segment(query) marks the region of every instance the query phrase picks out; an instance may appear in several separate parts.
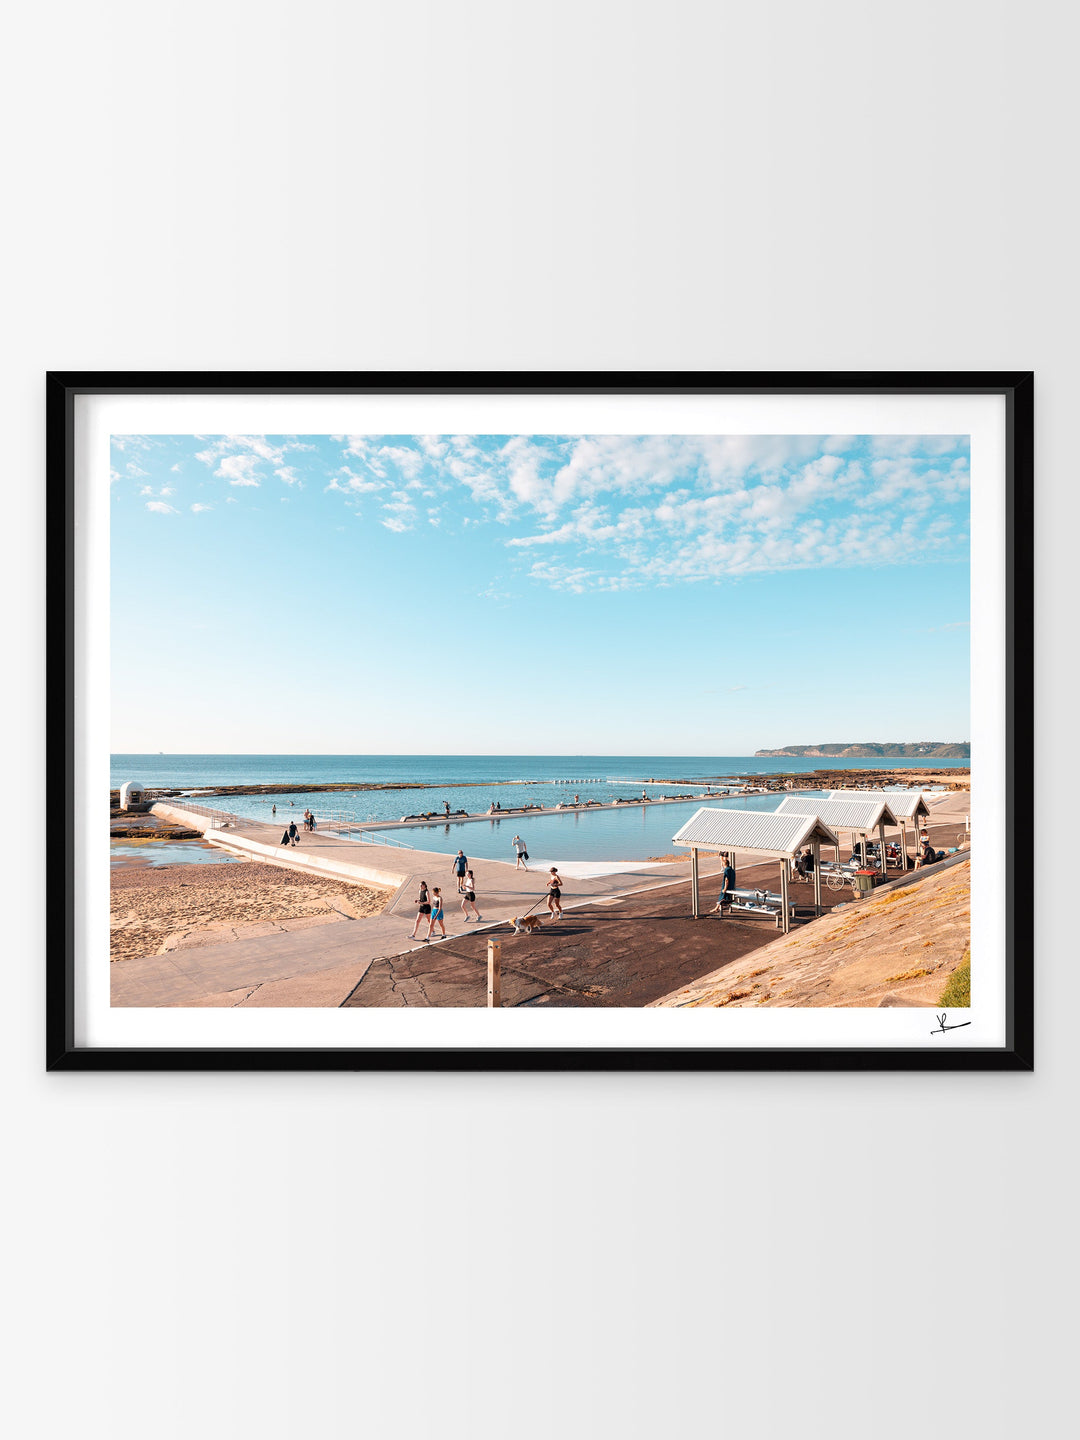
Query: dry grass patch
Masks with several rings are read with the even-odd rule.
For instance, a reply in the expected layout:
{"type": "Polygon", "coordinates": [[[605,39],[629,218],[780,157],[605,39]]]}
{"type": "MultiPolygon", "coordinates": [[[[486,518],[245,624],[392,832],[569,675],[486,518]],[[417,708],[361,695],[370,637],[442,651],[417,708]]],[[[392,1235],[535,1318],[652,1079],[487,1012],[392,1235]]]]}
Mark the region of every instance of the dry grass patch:
{"type": "Polygon", "coordinates": [[[717,1003],[719,1008],[735,1001],[751,997],[753,993],[753,989],[745,989],[741,990],[735,990],[731,992],[717,1003]]]}

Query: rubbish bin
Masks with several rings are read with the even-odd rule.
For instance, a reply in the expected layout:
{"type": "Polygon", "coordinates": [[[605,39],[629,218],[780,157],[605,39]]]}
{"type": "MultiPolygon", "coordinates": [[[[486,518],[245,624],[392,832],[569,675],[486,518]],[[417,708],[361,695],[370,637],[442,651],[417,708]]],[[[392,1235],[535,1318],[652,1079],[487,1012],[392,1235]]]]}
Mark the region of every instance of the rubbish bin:
{"type": "Polygon", "coordinates": [[[870,893],[873,888],[875,879],[877,875],[877,871],[872,869],[865,868],[857,871],[855,877],[856,889],[860,895],[870,893]]]}

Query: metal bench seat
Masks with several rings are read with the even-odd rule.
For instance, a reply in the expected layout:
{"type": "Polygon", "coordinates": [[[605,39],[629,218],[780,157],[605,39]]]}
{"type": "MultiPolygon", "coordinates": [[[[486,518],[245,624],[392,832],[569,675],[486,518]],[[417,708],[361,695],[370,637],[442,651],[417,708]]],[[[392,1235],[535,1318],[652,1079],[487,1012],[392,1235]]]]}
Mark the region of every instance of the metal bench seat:
{"type": "MultiPolygon", "coordinates": [[[[782,925],[783,911],[783,900],[780,894],[765,890],[735,889],[728,892],[730,908],[754,914],[767,915],[774,918],[778,927],[782,925]]],[[[793,917],[796,912],[796,903],[789,900],[788,904],[789,914],[793,917]]]]}

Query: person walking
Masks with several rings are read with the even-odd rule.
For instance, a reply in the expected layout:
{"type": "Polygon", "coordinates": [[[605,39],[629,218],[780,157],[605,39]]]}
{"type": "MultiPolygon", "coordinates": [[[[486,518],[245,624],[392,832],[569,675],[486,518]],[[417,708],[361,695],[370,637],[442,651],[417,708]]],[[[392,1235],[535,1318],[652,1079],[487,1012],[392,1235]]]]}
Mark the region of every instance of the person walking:
{"type": "Polygon", "coordinates": [[[311,813],[309,809],[305,809],[303,817],[304,824],[304,828],[310,831],[311,827],[311,813]]]}
{"type": "MultiPolygon", "coordinates": [[[[426,881],[421,880],[416,902],[417,912],[413,930],[409,938],[414,939],[418,938],[417,933],[421,924],[431,913],[431,903],[426,881]]],[[[426,937],[419,937],[426,941],[426,937]]]]}
{"type": "Polygon", "coordinates": [[[462,894],[465,888],[464,883],[468,866],[467,858],[461,849],[459,849],[452,865],[452,873],[456,874],[458,892],[462,894]]]}
{"type": "Polygon", "coordinates": [[[292,845],[297,846],[300,844],[299,832],[294,820],[291,820],[287,832],[292,845]]]}
{"type": "Polygon", "coordinates": [[[450,803],[448,800],[444,800],[443,805],[444,803],[445,816],[448,818],[450,814],[450,803]]]}
{"type": "Polygon", "coordinates": [[[515,849],[517,858],[515,869],[527,869],[528,852],[524,842],[519,835],[515,835],[512,844],[515,849]]]}
{"type": "Polygon", "coordinates": [[[432,893],[431,912],[429,920],[429,927],[427,939],[430,940],[436,923],[440,926],[442,938],[446,938],[447,933],[445,928],[443,902],[440,887],[434,887],[432,893]]]}
{"type": "Polygon", "coordinates": [[[553,919],[562,917],[561,901],[562,885],[561,879],[558,874],[557,867],[550,867],[548,882],[548,898],[547,907],[553,919]]]}
{"type": "Polygon", "coordinates": [[[461,904],[461,908],[464,913],[466,922],[470,921],[469,906],[475,913],[475,920],[479,921],[483,919],[476,905],[476,891],[473,871],[469,869],[466,873],[464,883],[463,898],[461,904]]]}
{"type": "Polygon", "coordinates": [[[310,828],[312,832],[316,831],[317,827],[316,817],[315,817],[313,812],[309,812],[310,824],[310,828]]]}

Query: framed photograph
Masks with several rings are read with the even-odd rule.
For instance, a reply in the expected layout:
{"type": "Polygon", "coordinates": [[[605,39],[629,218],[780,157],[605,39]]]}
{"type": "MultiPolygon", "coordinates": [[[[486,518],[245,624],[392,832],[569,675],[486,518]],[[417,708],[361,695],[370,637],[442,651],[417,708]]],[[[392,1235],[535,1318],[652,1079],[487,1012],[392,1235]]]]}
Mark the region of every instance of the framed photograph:
{"type": "Polygon", "coordinates": [[[1032,375],[1022,372],[814,374],[52,374],[48,375],[49,800],[63,822],[51,835],[46,1064],[61,1069],[1030,1069],[1032,1065],[1032,905],[1014,852],[1030,828],[1027,777],[1032,749],[1032,375]]]}

